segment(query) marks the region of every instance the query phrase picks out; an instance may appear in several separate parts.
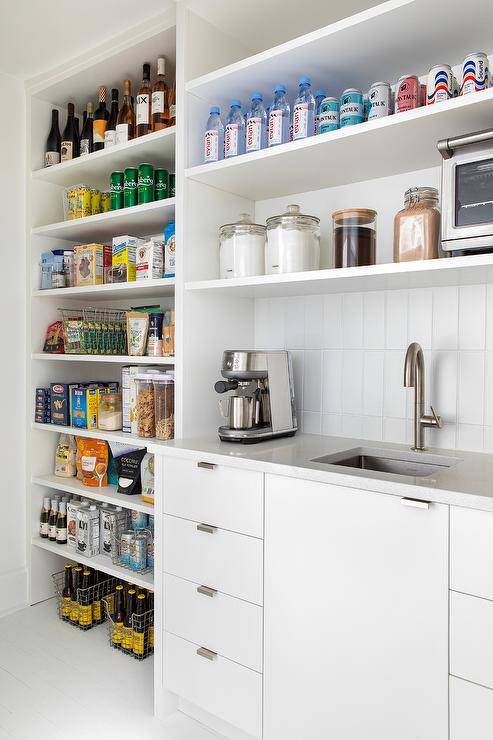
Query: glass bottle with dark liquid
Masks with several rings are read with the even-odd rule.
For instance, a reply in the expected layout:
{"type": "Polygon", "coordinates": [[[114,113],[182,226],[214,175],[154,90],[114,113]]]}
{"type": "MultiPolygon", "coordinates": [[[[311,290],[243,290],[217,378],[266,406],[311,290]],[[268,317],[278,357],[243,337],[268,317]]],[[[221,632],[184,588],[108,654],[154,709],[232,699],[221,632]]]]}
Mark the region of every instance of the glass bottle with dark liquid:
{"type": "Polygon", "coordinates": [[[374,265],[376,260],[376,211],[369,209],[350,209],[333,212],[332,216],[333,220],[334,248],[334,264],[336,268],[374,265]]]}

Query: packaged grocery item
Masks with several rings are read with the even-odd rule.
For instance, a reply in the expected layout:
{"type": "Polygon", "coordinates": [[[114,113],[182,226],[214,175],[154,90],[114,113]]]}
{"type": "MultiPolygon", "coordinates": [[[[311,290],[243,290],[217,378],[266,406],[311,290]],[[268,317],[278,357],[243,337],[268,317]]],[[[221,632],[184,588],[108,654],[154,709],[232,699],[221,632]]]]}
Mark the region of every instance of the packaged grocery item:
{"type": "Polygon", "coordinates": [[[146,449],[138,448],[120,443],[115,443],[111,442],[110,447],[117,466],[118,474],[118,492],[128,495],[141,494],[141,463],[146,453],[146,449]]]}
{"type": "Polygon", "coordinates": [[[165,312],[163,326],[163,356],[174,356],[175,352],[175,310],[174,309],[165,312]]]}
{"type": "Polygon", "coordinates": [[[101,211],[101,192],[96,189],[91,189],[91,215],[98,215],[101,211]]]}
{"type": "Polygon", "coordinates": [[[171,222],[165,226],[164,233],[164,277],[175,277],[175,222],[171,222]]]}
{"type": "Polygon", "coordinates": [[[67,545],[75,549],[77,546],[77,512],[81,507],[81,502],[73,500],[67,502],[67,545]]]}
{"type": "Polygon", "coordinates": [[[122,429],[122,394],[114,392],[109,389],[100,389],[99,396],[98,423],[98,429],[106,431],[116,431],[122,429]]]}
{"type": "Polygon", "coordinates": [[[76,439],[76,476],[78,480],[83,480],[82,468],[82,464],[81,460],[83,448],[84,438],[77,436],[76,439]]]}
{"type": "Polygon", "coordinates": [[[43,347],[43,352],[58,354],[64,354],[65,349],[64,344],[63,326],[61,321],[55,321],[49,325],[46,331],[45,341],[43,347]]]}
{"type": "Polygon", "coordinates": [[[136,251],[136,277],[137,281],[147,279],[158,279],[163,277],[164,270],[163,249],[163,243],[157,241],[151,240],[137,246],[136,251]]]}
{"type": "Polygon", "coordinates": [[[139,437],[146,438],[151,438],[155,436],[155,411],[154,384],[153,382],[154,374],[140,373],[136,376],[137,390],[137,433],[139,437]]]}
{"type": "Polygon", "coordinates": [[[87,438],[83,440],[81,459],[81,464],[83,479],[83,484],[90,487],[101,487],[107,485],[108,449],[106,441],[95,439],[87,438]]]}
{"type": "Polygon", "coordinates": [[[88,186],[82,185],[77,190],[77,200],[75,218],[81,218],[89,216],[92,214],[91,203],[91,190],[88,186]]]}
{"type": "Polygon", "coordinates": [[[64,426],[68,426],[70,422],[69,401],[69,384],[63,383],[50,383],[51,415],[51,423],[64,426]]]}
{"type": "Polygon", "coordinates": [[[127,276],[127,281],[132,282],[136,280],[136,249],[143,243],[143,239],[127,235],[114,237],[112,241],[112,268],[122,265],[126,266],[127,276]]]}
{"type": "Polygon", "coordinates": [[[127,332],[128,354],[132,356],[143,356],[145,353],[149,322],[149,313],[133,311],[127,313],[127,332]]]}
{"type": "Polygon", "coordinates": [[[35,421],[39,423],[51,423],[51,407],[50,390],[47,388],[36,388],[35,399],[35,421]]]}
{"type": "Polygon", "coordinates": [[[55,454],[55,468],[54,472],[55,476],[68,478],[76,476],[76,445],[74,437],[72,435],[64,434],[60,434],[55,454]]]}
{"type": "Polygon", "coordinates": [[[82,507],[77,510],[77,552],[87,557],[91,557],[99,554],[100,538],[99,528],[100,522],[100,515],[96,505],[92,505],[87,509],[82,507]]]}
{"type": "Polygon", "coordinates": [[[148,524],[148,515],[144,512],[140,512],[136,510],[131,510],[131,527],[133,531],[142,529],[147,528],[148,524]]]}
{"type": "Polygon", "coordinates": [[[146,503],[154,504],[155,496],[154,467],[154,454],[152,453],[146,452],[141,463],[141,473],[142,501],[146,503]]]}
{"type": "Polygon", "coordinates": [[[88,285],[101,285],[104,281],[104,272],[106,268],[111,266],[111,246],[94,243],[92,244],[76,245],[74,248],[74,267],[75,281],[76,285],[80,287],[88,285]]]}
{"type": "Polygon", "coordinates": [[[99,388],[73,388],[71,394],[71,425],[77,428],[88,429],[98,429],[98,424],[99,388]]]}
{"type": "Polygon", "coordinates": [[[146,356],[158,357],[163,355],[163,328],[164,312],[159,308],[150,312],[149,313],[149,324],[146,348],[146,356]]]}

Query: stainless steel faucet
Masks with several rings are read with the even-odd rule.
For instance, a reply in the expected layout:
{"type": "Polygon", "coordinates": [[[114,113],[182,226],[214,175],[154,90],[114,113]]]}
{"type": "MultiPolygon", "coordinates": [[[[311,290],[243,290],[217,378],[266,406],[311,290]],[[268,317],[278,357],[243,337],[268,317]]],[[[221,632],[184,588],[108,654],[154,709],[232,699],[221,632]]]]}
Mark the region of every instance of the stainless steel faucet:
{"type": "Polygon", "coordinates": [[[436,413],[432,405],[431,408],[432,415],[424,415],[424,355],[421,347],[418,342],[414,342],[409,345],[406,354],[404,368],[404,387],[414,387],[414,441],[413,450],[422,450],[426,449],[424,443],[424,431],[425,427],[429,427],[442,428],[442,420],[436,413]]]}

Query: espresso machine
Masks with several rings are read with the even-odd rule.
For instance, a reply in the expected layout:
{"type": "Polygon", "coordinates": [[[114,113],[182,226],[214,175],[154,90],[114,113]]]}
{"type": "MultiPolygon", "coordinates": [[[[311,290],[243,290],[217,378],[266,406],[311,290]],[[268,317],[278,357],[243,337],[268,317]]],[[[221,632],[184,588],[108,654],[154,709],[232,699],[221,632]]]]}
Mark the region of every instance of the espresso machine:
{"type": "Polygon", "coordinates": [[[224,379],[215,383],[215,391],[221,394],[232,392],[229,396],[219,401],[220,412],[228,423],[218,428],[220,440],[248,444],[284,436],[293,436],[297,430],[297,425],[291,356],[287,351],[268,351],[228,350],[223,353],[221,374],[224,379]]]}

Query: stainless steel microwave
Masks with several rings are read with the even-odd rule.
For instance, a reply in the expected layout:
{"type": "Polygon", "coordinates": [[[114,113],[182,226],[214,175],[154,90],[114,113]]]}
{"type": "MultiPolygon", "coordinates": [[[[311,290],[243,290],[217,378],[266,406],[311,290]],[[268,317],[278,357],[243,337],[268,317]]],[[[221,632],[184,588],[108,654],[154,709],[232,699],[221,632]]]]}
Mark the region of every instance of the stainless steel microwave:
{"type": "Polygon", "coordinates": [[[443,158],[442,171],[441,233],[442,249],[448,252],[472,252],[480,250],[493,250],[493,129],[439,141],[438,148],[443,158]]]}

